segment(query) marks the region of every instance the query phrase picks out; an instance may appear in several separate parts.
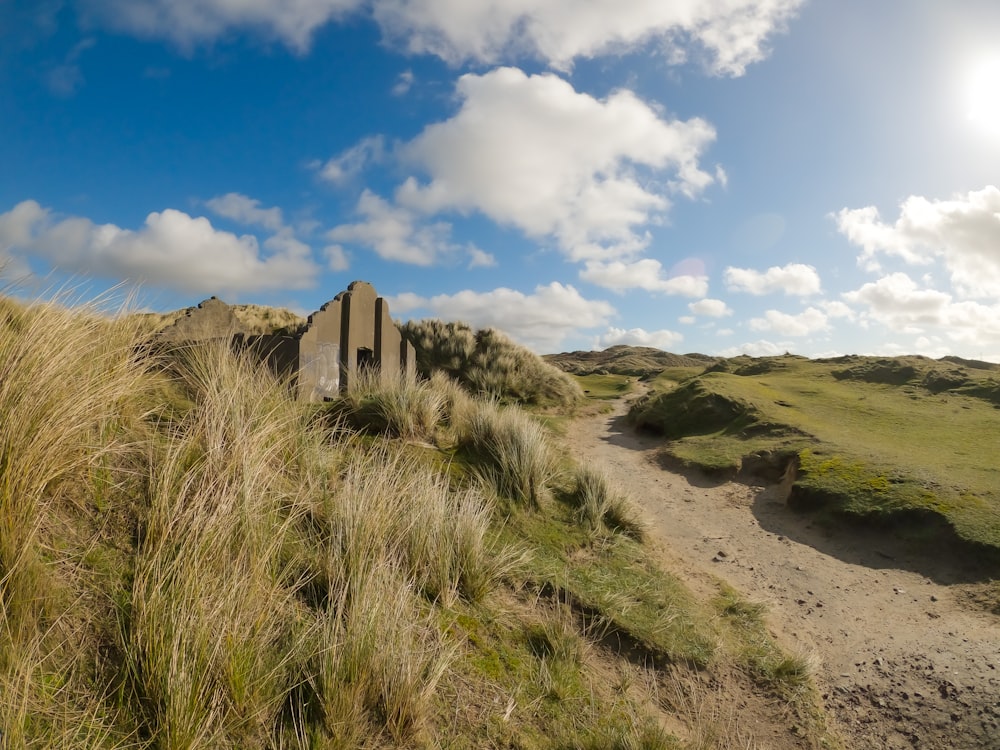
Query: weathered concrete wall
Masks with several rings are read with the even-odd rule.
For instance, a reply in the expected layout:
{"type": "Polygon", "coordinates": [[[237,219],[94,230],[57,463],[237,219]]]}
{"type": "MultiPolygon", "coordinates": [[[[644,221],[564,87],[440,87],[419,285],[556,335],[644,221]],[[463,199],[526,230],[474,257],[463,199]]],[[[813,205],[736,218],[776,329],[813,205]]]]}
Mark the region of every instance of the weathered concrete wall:
{"type": "Polygon", "coordinates": [[[415,350],[411,342],[401,338],[400,345],[400,358],[402,371],[410,378],[415,377],[416,373],[416,357],[415,350]]]}
{"type": "Polygon", "coordinates": [[[401,351],[402,337],[390,316],[388,303],[381,297],[376,300],[375,321],[375,357],[382,373],[395,375],[401,371],[401,351]]]}
{"type": "Polygon", "coordinates": [[[277,374],[291,376],[299,400],[318,401],[334,397],[357,381],[359,365],[372,367],[387,375],[401,372],[416,374],[416,359],[413,346],[404,340],[390,315],[388,301],[378,296],[371,283],[356,281],[310,316],[305,330],[297,336],[277,335],[249,335],[229,306],[214,297],[203,302],[161,333],[159,338],[168,345],[212,339],[230,340],[235,351],[250,351],[269,365],[277,374]]]}
{"type": "Polygon", "coordinates": [[[353,379],[357,375],[359,352],[364,349],[374,359],[376,344],[375,327],[377,295],[371,284],[361,281],[355,281],[350,284],[347,291],[340,295],[342,309],[341,360],[341,388],[350,389],[353,379]]]}
{"type": "Polygon", "coordinates": [[[265,334],[248,336],[243,334],[237,334],[232,341],[233,351],[242,352],[247,351],[256,358],[267,363],[271,370],[282,377],[291,377],[299,371],[300,350],[299,342],[294,336],[265,334]]]}
{"type": "Polygon", "coordinates": [[[306,331],[298,339],[298,397],[303,400],[312,401],[335,397],[339,393],[341,386],[341,361],[342,309],[340,296],[324,304],[319,310],[309,317],[306,331]]]}
{"type": "Polygon", "coordinates": [[[171,325],[163,329],[158,335],[158,339],[165,342],[174,343],[190,342],[229,338],[237,334],[246,333],[246,330],[231,308],[225,303],[213,296],[192,308],[181,318],[171,325]]]}

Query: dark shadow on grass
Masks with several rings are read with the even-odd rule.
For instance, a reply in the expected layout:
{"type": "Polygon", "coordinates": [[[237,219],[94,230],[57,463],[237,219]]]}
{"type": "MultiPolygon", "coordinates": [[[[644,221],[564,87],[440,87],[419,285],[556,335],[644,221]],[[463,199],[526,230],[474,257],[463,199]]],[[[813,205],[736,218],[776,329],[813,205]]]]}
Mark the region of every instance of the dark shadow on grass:
{"type": "MultiPolygon", "coordinates": [[[[626,415],[611,415],[608,420],[608,434],[601,439],[613,445],[631,450],[645,452],[662,448],[664,444],[664,437],[653,431],[637,429],[633,426],[626,415]]],[[[662,450],[657,457],[664,469],[683,476],[690,485],[705,488],[717,486],[733,479],[735,472],[731,471],[712,473],[687,465],[662,450]]]]}
{"type": "Polygon", "coordinates": [[[634,450],[645,451],[656,447],[662,443],[663,438],[652,432],[635,430],[629,421],[627,415],[613,415],[608,415],[608,435],[601,439],[614,445],[634,450]]]}
{"type": "Polygon", "coordinates": [[[913,514],[876,522],[865,519],[839,515],[829,510],[809,511],[793,509],[787,503],[789,485],[771,483],[761,487],[750,509],[761,528],[791,541],[806,545],[845,562],[873,569],[898,569],[916,573],[943,585],[979,582],[993,579],[1000,575],[1000,555],[996,549],[960,538],[944,519],[933,514],[913,514]]]}
{"type": "MultiPolygon", "coordinates": [[[[760,488],[751,509],[759,525],[768,532],[811,547],[845,562],[874,569],[901,569],[917,573],[943,585],[982,582],[1000,577],[1000,550],[960,538],[943,518],[935,514],[911,514],[877,522],[860,518],[840,516],[828,509],[809,511],[792,508],[787,503],[791,481],[784,484],[730,471],[709,473],[681,461],[663,451],[658,458],[663,469],[682,476],[692,486],[702,488],[716,487],[729,481],[738,481],[760,488]]],[[[625,415],[611,415],[608,422],[607,442],[630,450],[649,451],[664,446],[664,438],[652,432],[636,430],[625,415]]]]}

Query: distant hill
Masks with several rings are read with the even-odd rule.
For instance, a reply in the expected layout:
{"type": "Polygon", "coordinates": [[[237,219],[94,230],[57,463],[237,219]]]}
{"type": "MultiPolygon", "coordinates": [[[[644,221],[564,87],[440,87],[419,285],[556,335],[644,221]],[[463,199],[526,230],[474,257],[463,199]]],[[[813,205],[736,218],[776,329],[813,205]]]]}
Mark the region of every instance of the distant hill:
{"type": "Polygon", "coordinates": [[[718,358],[696,353],[680,355],[649,347],[618,345],[602,351],[578,351],[566,353],[544,355],[544,360],[568,373],[579,375],[596,374],[609,374],[628,375],[640,377],[657,374],[668,368],[683,367],[705,367],[717,362],[718,358]]]}

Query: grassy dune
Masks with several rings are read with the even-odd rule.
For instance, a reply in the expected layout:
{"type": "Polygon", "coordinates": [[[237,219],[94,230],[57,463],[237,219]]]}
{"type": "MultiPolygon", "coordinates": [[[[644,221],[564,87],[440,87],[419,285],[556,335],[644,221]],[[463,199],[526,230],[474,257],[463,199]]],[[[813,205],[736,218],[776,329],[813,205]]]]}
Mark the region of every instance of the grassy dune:
{"type": "Polygon", "coordinates": [[[774,712],[753,721],[796,722],[800,747],[833,746],[808,678],[808,661],[783,654],[768,636],[760,608],[721,588],[715,600],[700,601],[649,559],[631,506],[599,474],[573,466],[537,420],[517,407],[475,398],[442,373],[425,380],[374,378],[337,403],[310,406],[293,401],[287,384],[222,346],[195,346],[162,359],[142,354],[145,323],[130,316],[108,321],[91,310],[1,302],[0,316],[0,748],[348,748],[352,747],[683,748],[744,741],[730,715],[717,723],[705,706],[732,703],[717,686],[759,696],[774,712]]]}
{"type": "Polygon", "coordinates": [[[820,362],[789,356],[756,360],[734,360],[678,382],[662,379],[653,394],[634,406],[631,416],[638,425],[659,431],[670,439],[668,450],[675,458],[717,472],[734,472],[755,453],[779,462],[795,459],[799,474],[791,500],[804,507],[824,507],[849,516],[880,520],[940,517],[964,540],[1000,550],[1000,469],[994,459],[1000,452],[1000,411],[996,397],[999,373],[987,365],[973,366],[921,358],[878,359],[855,357],[820,362]]]}
{"type": "Polygon", "coordinates": [[[429,376],[436,371],[444,372],[472,393],[526,405],[536,406],[569,407],[579,402],[583,395],[573,378],[524,347],[516,344],[496,329],[474,330],[464,323],[447,323],[437,320],[409,321],[401,327],[402,333],[416,348],[418,369],[422,375],[429,376]]]}

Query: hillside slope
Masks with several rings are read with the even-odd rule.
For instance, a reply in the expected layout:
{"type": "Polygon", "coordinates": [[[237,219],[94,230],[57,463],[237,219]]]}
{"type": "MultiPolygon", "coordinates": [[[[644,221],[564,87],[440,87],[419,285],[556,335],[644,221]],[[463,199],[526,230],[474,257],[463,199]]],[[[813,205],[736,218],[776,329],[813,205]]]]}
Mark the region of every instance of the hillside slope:
{"type": "MultiPolygon", "coordinates": [[[[295,330],[306,324],[305,318],[287,309],[251,304],[234,304],[229,306],[244,328],[244,332],[251,335],[273,333],[279,330],[295,330]]],[[[164,313],[137,313],[136,317],[140,320],[142,325],[151,332],[159,331],[194,311],[194,306],[164,313]]]]}
{"type": "Polygon", "coordinates": [[[574,465],[540,421],[518,408],[472,397],[441,374],[425,381],[371,377],[341,399],[313,406],[294,401],[286,384],[221,343],[191,346],[157,356],[139,345],[149,332],[131,315],[106,320],[93,309],[0,305],[0,731],[5,748],[349,748],[354,747],[691,748],[766,740],[775,748],[834,747],[805,659],[783,653],[769,634],[760,609],[725,587],[699,598],[652,559],[631,505],[595,468],[574,465]],[[747,706],[747,722],[705,712],[708,704],[747,706]]]}
{"type": "Polygon", "coordinates": [[[473,393],[529,405],[567,407],[579,403],[583,396],[581,388],[570,376],[495,329],[474,330],[465,323],[424,320],[407,322],[400,327],[401,333],[415,347],[418,371],[427,378],[435,371],[443,372],[473,393]]]}
{"type": "Polygon", "coordinates": [[[719,576],[757,601],[768,602],[768,621],[789,648],[811,655],[828,715],[853,748],[919,748],[923,750],[994,749],[1000,746],[1000,683],[997,679],[1000,608],[991,616],[968,601],[990,587],[988,571],[961,565],[938,544],[898,542],[880,530],[853,526],[838,534],[812,514],[796,512],[785,503],[784,484],[760,479],[708,480],[703,474],[662,460],[662,439],[653,434],[630,430],[624,423],[625,405],[618,401],[611,412],[577,420],[568,441],[582,464],[605,466],[615,484],[635,497],[648,515],[654,547],[662,549],[671,569],[694,583],[719,576]]]}
{"type": "Polygon", "coordinates": [[[994,369],[915,357],[886,358],[854,357],[820,360],[788,356],[756,359],[742,358],[720,362],[704,372],[681,381],[661,380],[652,394],[635,404],[629,416],[638,427],[656,431],[668,439],[666,449],[673,458],[715,472],[760,471],[781,473],[790,466],[798,474],[790,495],[791,504],[879,523],[915,524],[929,533],[952,534],[971,548],[1000,552],[1000,498],[996,457],[1000,452],[1000,379],[994,369]]]}

